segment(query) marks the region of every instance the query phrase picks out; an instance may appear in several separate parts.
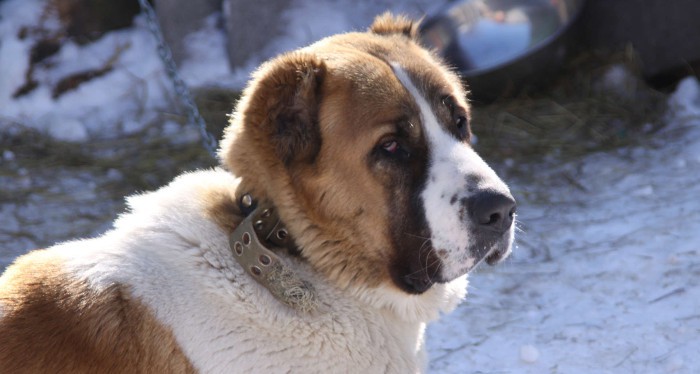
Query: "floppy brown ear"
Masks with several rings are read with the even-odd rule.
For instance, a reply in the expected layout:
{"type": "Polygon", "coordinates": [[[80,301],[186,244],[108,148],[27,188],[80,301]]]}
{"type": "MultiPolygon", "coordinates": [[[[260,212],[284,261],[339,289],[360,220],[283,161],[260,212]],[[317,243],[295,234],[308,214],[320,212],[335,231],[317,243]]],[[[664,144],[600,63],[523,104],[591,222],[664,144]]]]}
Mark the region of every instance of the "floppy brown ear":
{"type": "Polygon", "coordinates": [[[395,15],[390,12],[386,12],[374,18],[375,19],[369,30],[373,33],[381,35],[402,34],[414,40],[417,40],[419,24],[421,22],[415,22],[406,16],[400,15],[395,15]]]}
{"type": "Polygon", "coordinates": [[[291,53],[277,58],[269,63],[259,72],[259,78],[252,88],[252,94],[245,114],[247,122],[252,121],[251,126],[259,126],[262,134],[267,137],[277,156],[287,167],[295,161],[312,162],[320,150],[321,140],[318,117],[321,94],[320,92],[326,69],[322,60],[312,55],[301,53],[291,53]]]}

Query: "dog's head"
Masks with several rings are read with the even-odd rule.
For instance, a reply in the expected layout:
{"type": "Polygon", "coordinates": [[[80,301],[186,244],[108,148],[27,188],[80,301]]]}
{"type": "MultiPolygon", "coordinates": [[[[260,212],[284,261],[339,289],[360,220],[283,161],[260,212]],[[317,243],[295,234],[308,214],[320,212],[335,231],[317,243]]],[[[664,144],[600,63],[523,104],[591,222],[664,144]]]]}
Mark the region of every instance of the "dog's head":
{"type": "Polygon", "coordinates": [[[340,286],[378,287],[386,284],[411,294],[421,294],[437,283],[448,282],[465,274],[485,258],[490,263],[496,263],[511,251],[515,203],[507,187],[470,146],[469,108],[459,79],[418,43],[415,24],[404,18],[385,15],[378,18],[367,33],[350,33],[330,37],[301,50],[281,56],[265,64],[257,71],[239,103],[225,136],[220,155],[224,164],[242,179],[249,191],[274,203],[302,251],[302,255],[317,270],[340,286]]]}

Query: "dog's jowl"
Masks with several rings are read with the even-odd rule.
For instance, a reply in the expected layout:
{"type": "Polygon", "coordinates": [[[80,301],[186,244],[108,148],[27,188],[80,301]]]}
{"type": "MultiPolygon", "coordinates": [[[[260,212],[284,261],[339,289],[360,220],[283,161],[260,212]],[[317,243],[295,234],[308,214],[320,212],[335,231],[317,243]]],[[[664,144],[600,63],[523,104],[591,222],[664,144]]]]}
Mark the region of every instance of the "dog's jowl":
{"type": "Polygon", "coordinates": [[[421,372],[427,367],[423,339],[425,324],[452,309],[466,296],[467,273],[483,260],[494,265],[509,254],[513,243],[515,202],[506,185],[470,146],[470,117],[465,92],[458,77],[418,42],[415,22],[386,14],[377,18],[368,32],[337,35],[264,63],[254,74],[226,130],[219,154],[221,168],[184,174],[162,189],[128,198],[129,210],[115,221],[114,228],[98,238],[68,242],[22,256],[0,277],[0,369],[9,372],[200,372],[204,373],[261,372],[421,372]]]}

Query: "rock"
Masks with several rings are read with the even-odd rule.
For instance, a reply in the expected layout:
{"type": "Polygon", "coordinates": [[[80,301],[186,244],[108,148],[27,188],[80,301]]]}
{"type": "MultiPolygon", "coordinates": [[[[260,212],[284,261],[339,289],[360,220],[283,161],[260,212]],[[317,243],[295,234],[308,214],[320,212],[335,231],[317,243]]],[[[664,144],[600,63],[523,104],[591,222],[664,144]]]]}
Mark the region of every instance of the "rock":
{"type": "MultiPolygon", "coordinates": [[[[110,0],[51,0],[50,5],[57,13],[61,21],[66,34],[80,44],[85,44],[96,40],[109,31],[121,29],[131,26],[134,16],[140,12],[140,7],[137,0],[122,0],[118,1],[110,0]]],[[[61,46],[53,46],[57,49],[61,46]]]]}
{"type": "MultiPolygon", "coordinates": [[[[221,0],[191,0],[187,1],[175,0],[154,0],[155,5],[158,18],[164,37],[172,52],[175,62],[179,64],[187,57],[187,52],[184,44],[184,40],[187,35],[201,28],[205,23],[207,17],[213,13],[221,10],[221,0]]],[[[249,2],[253,4],[258,2],[249,2]]]]}
{"type": "Polygon", "coordinates": [[[523,345],[520,349],[520,358],[523,362],[530,363],[534,363],[538,361],[539,357],[539,352],[537,348],[535,346],[531,345],[523,345]]]}
{"type": "Polygon", "coordinates": [[[290,3],[276,0],[245,1],[241,0],[224,0],[223,10],[226,21],[226,28],[228,36],[228,48],[229,59],[232,67],[239,67],[244,66],[250,57],[261,50],[271,41],[282,33],[285,22],[282,18],[283,11],[288,8],[290,3]]]}

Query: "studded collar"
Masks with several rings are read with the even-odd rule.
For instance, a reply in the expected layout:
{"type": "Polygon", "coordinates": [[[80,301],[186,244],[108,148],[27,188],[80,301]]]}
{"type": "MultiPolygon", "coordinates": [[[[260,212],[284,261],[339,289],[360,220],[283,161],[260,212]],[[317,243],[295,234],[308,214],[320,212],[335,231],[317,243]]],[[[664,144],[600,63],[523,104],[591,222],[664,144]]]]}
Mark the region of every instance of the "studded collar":
{"type": "Polygon", "coordinates": [[[236,228],[230,236],[229,241],[233,256],[247,273],[255,280],[269,290],[271,294],[286,305],[303,312],[309,312],[316,308],[317,302],[316,290],[311,283],[299,277],[283,260],[277,253],[284,251],[292,255],[299,255],[299,251],[284,225],[280,219],[274,206],[269,203],[258,203],[251,195],[246,193],[239,200],[239,207],[245,217],[236,228]]]}

